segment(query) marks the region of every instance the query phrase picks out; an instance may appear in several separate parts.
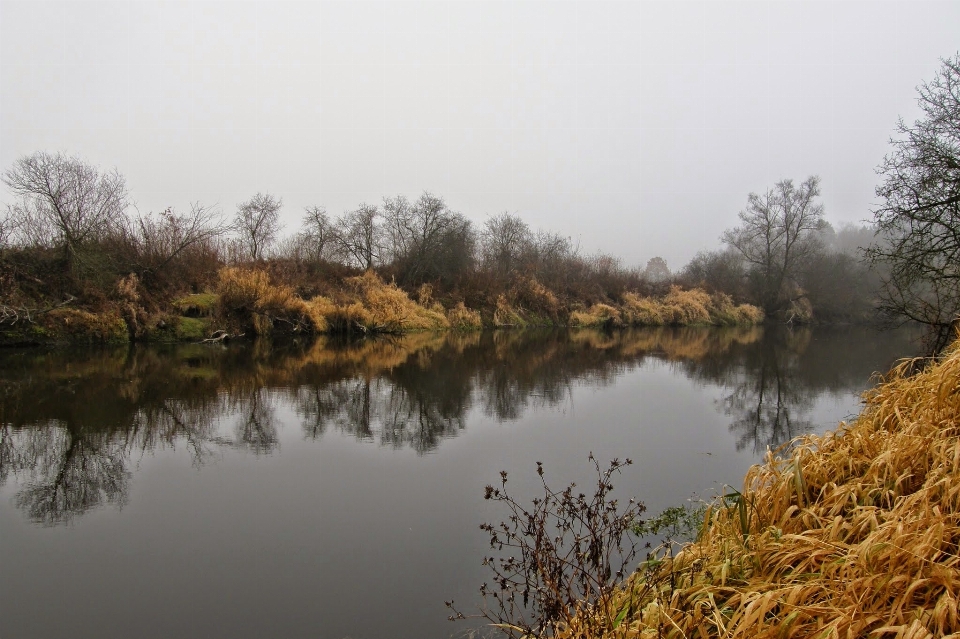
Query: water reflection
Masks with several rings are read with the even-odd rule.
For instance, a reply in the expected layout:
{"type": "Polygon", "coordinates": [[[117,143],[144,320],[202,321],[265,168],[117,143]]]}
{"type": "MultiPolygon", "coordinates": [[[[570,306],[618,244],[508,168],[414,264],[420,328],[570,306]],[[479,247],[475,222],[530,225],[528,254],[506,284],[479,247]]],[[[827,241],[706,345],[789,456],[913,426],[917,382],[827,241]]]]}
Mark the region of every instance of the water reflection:
{"type": "Polygon", "coordinates": [[[724,392],[718,408],[730,418],[729,430],[736,438],[736,450],[752,449],[757,455],[778,447],[803,433],[834,424],[817,424],[811,418],[811,413],[818,399],[826,394],[836,396],[865,387],[866,380],[876,373],[888,370],[896,358],[917,350],[910,332],[883,333],[879,332],[863,333],[856,328],[822,329],[815,331],[809,328],[788,329],[766,330],[754,344],[734,345],[721,355],[715,354],[684,360],[680,365],[685,374],[704,383],[719,386],[724,392]]]}
{"type": "Polygon", "coordinates": [[[872,371],[885,370],[895,357],[913,350],[903,333],[851,338],[851,331],[784,331],[751,329],[662,329],[616,332],[568,331],[430,335],[348,342],[334,340],[218,346],[142,347],[81,353],[23,351],[0,353],[0,484],[15,476],[21,487],[14,500],[28,519],[46,525],[60,524],[103,504],[123,505],[127,499],[132,459],[157,448],[184,447],[197,467],[226,447],[266,456],[277,450],[284,409],[297,415],[304,438],[316,440],[333,430],[384,447],[429,453],[464,429],[471,410],[501,421],[517,420],[533,408],[565,405],[576,386],[606,386],[651,358],[672,362],[676,370],[704,385],[720,388],[719,410],[728,417],[735,448],[763,451],[813,427],[810,414],[818,396],[861,388],[872,371]]]}

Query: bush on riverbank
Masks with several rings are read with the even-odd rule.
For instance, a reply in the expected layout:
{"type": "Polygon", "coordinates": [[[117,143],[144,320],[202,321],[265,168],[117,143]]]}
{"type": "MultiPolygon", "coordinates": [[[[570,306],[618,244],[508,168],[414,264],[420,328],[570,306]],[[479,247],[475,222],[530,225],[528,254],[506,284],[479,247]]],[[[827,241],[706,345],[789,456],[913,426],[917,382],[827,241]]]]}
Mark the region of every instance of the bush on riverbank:
{"type": "Polygon", "coordinates": [[[291,287],[271,282],[269,275],[265,271],[228,267],[219,272],[217,285],[218,303],[221,318],[229,324],[239,324],[241,330],[248,330],[257,335],[268,335],[277,327],[282,326],[290,331],[325,332],[329,328],[325,317],[330,311],[330,306],[324,298],[316,298],[308,302],[297,296],[291,287]]]}
{"type": "Polygon", "coordinates": [[[274,283],[265,271],[236,268],[225,268],[220,271],[217,289],[220,317],[229,325],[257,335],[266,335],[275,331],[319,333],[333,332],[392,333],[427,330],[441,330],[451,327],[443,308],[437,305],[428,309],[411,300],[406,293],[393,284],[386,284],[372,271],[344,280],[344,288],[330,297],[318,296],[308,300],[301,299],[290,286],[274,283]]]}
{"type": "Polygon", "coordinates": [[[555,637],[926,637],[941,637],[960,632],[958,609],[960,579],[960,340],[956,341],[942,361],[911,377],[913,362],[902,363],[865,396],[865,408],[856,420],[832,433],[800,437],[782,458],[769,454],[766,463],[750,469],[741,490],[719,499],[709,510],[699,540],[683,548],[675,557],[659,556],[644,563],[610,602],[613,611],[588,610],[555,637]],[[596,627],[596,619],[617,619],[618,623],[599,634],[583,635],[581,627],[596,627]]]}
{"type": "MultiPolygon", "coordinates": [[[[450,323],[442,306],[436,305],[427,308],[414,301],[402,290],[394,284],[385,284],[371,269],[362,275],[346,279],[344,291],[337,309],[333,312],[339,316],[349,317],[353,324],[363,332],[376,332],[399,333],[410,331],[439,330],[450,328],[450,323]]],[[[331,322],[331,326],[337,326],[336,322],[331,322]]]]}
{"type": "Polygon", "coordinates": [[[722,293],[709,294],[699,288],[686,290],[673,286],[663,298],[643,297],[635,293],[626,293],[621,304],[617,306],[599,303],[586,310],[578,310],[571,313],[569,322],[570,326],[703,326],[707,325],[724,326],[755,324],[762,322],[764,318],[762,310],[749,304],[734,305],[730,297],[722,293]]]}

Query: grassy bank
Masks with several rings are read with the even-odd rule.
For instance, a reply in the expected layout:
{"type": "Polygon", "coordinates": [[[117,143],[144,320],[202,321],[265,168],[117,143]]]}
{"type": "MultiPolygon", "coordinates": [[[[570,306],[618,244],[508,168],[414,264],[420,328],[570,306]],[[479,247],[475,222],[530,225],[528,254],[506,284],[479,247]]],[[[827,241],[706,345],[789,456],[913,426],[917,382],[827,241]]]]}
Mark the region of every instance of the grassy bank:
{"type": "Polygon", "coordinates": [[[251,337],[275,334],[378,333],[396,334],[420,331],[472,331],[487,328],[518,328],[536,326],[580,326],[589,327],[742,325],[756,324],[764,320],[760,309],[747,305],[735,306],[728,296],[674,287],[659,297],[627,292],[617,300],[587,306],[582,302],[566,300],[532,278],[523,278],[506,292],[479,298],[486,301],[478,308],[469,308],[461,298],[436,299],[431,285],[421,285],[413,296],[392,282],[386,282],[372,271],[326,283],[321,287],[294,287],[263,269],[227,267],[220,269],[213,285],[207,291],[159,301],[134,274],[121,279],[112,295],[87,304],[75,300],[69,307],[42,309],[36,301],[32,312],[0,317],[0,344],[47,344],[91,342],[151,341],[155,342],[198,341],[218,331],[251,337]]]}
{"type": "Polygon", "coordinates": [[[939,363],[910,377],[910,363],[901,364],[865,395],[865,408],[854,421],[822,436],[803,436],[781,457],[772,456],[748,472],[742,490],[721,498],[709,508],[700,538],[673,556],[659,556],[643,564],[611,601],[612,611],[584,611],[573,625],[556,633],[556,637],[880,637],[917,638],[957,636],[960,584],[960,339],[939,363]]]}

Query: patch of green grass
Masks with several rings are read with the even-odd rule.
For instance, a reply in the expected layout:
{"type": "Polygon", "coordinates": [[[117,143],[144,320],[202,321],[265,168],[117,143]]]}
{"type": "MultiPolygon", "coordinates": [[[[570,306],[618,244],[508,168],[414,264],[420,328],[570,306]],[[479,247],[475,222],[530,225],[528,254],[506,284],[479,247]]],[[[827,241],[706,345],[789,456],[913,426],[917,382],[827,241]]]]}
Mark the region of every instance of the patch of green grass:
{"type": "Polygon", "coordinates": [[[207,335],[209,326],[209,320],[200,318],[184,317],[178,317],[175,331],[176,339],[180,341],[198,341],[202,339],[207,335]]]}
{"type": "Polygon", "coordinates": [[[147,341],[165,343],[199,341],[205,338],[209,332],[210,324],[212,320],[208,318],[165,316],[150,327],[147,331],[145,336],[147,341]]]}
{"type": "Polygon", "coordinates": [[[182,314],[193,317],[209,317],[213,315],[219,301],[219,296],[215,293],[199,293],[185,296],[172,302],[172,306],[182,314]]]}

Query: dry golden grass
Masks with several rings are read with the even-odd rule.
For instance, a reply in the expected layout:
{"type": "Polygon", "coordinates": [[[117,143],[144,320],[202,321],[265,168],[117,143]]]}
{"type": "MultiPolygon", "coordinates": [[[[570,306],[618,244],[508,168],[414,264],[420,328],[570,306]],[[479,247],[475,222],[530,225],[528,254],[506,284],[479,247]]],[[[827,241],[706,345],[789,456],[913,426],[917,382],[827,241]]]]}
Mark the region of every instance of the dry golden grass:
{"type": "Polygon", "coordinates": [[[40,324],[44,333],[55,341],[102,343],[114,343],[125,342],[129,340],[127,326],[122,317],[116,311],[110,310],[99,313],[93,313],[79,309],[66,307],[53,310],[40,317],[40,324]]]}
{"type": "MultiPolygon", "coordinates": [[[[397,333],[421,330],[437,330],[449,328],[450,323],[442,306],[434,302],[430,309],[419,305],[393,284],[385,284],[373,271],[345,280],[346,290],[334,300],[320,296],[307,300],[300,298],[291,287],[272,283],[268,274],[264,271],[235,268],[225,268],[220,271],[217,288],[220,308],[224,316],[238,318],[255,333],[261,335],[268,334],[277,326],[290,330],[322,333],[338,330],[342,331],[385,332],[397,333]]],[[[424,297],[429,297],[430,291],[420,291],[424,297]]]]}
{"type": "MultiPolygon", "coordinates": [[[[802,436],[778,458],[772,455],[747,473],[742,492],[718,500],[708,511],[700,539],[670,557],[641,566],[615,598],[609,619],[621,619],[617,627],[586,635],[577,623],[557,633],[558,637],[810,638],[884,637],[905,639],[960,636],[958,604],[960,589],[960,339],[942,361],[911,377],[909,361],[899,365],[873,390],[865,394],[865,408],[855,421],[823,436],[802,436]]],[[[594,621],[604,615],[591,611],[594,621]]]]}
{"type": "Polygon", "coordinates": [[[217,285],[218,301],[221,311],[224,315],[238,318],[259,336],[269,334],[276,324],[283,324],[295,330],[305,330],[315,332],[325,332],[329,329],[324,313],[330,308],[326,298],[315,298],[308,303],[296,295],[291,287],[272,283],[265,271],[228,267],[220,270],[217,285]]]}
{"type": "Polygon", "coordinates": [[[510,292],[510,298],[515,306],[521,309],[526,313],[531,313],[541,318],[552,318],[556,316],[560,308],[560,303],[555,293],[545,286],[534,277],[521,277],[515,283],[510,292]]]}
{"type": "Polygon", "coordinates": [[[461,331],[473,331],[480,330],[482,326],[481,314],[477,311],[467,308],[462,301],[447,312],[447,318],[450,324],[451,328],[461,331]]]}
{"type": "Polygon", "coordinates": [[[657,300],[647,297],[642,297],[634,293],[625,293],[622,308],[622,313],[624,321],[629,325],[640,326],[659,326],[665,324],[666,322],[661,312],[662,306],[657,300]]]}
{"type": "Polygon", "coordinates": [[[578,310],[571,313],[569,320],[571,326],[587,327],[594,326],[622,326],[621,313],[613,307],[605,304],[599,303],[594,305],[587,310],[583,311],[578,310]]]}
{"type": "Polygon", "coordinates": [[[712,323],[708,308],[711,304],[710,295],[700,289],[685,290],[673,285],[662,301],[663,309],[662,314],[668,324],[679,325],[704,325],[712,323]]]}
{"type": "MultiPolygon", "coordinates": [[[[408,295],[394,284],[386,284],[371,270],[360,276],[346,279],[346,285],[356,298],[356,302],[347,306],[348,312],[356,317],[355,321],[366,330],[384,332],[400,332],[422,330],[436,330],[449,328],[450,324],[442,308],[426,308],[410,299],[408,295]]],[[[428,298],[429,292],[421,289],[421,296],[425,293],[428,298]]]]}
{"type": "Polygon", "coordinates": [[[525,321],[513,306],[509,302],[502,293],[497,299],[495,309],[493,315],[493,323],[495,327],[522,327],[526,325],[525,321]]]}
{"type": "Polygon", "coordinates": [[[711,295],[700,289],[685,290],[673,285],[665,297],[661,299],[640,296],[634,293],[625,293],[620,309],[623,324],[635,326],[656,326],[665,325],[682,326],[715,325],[723,326],[751,324],[758,324],[764,320],[763,310],[749,304],[735,305],[729,296],[721,293],[711,295]]]}

